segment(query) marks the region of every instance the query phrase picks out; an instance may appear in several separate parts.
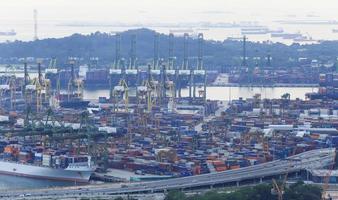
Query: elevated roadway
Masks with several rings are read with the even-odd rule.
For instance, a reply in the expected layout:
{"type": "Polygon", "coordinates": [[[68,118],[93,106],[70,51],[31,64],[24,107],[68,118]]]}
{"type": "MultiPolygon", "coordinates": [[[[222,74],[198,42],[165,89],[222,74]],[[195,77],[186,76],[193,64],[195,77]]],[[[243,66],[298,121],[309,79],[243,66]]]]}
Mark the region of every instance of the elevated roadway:
{"type": "MultiPolygon", "coordinates": [[[[119,187],[106,185],[101,187],[92,187],[78,189],[70,188],[65,188],[37,190],[32,190],[26,195],[30,198],[36,198],[58,197],[63,198],[70,197],[93,196],[101,196],[125,194],[164,192],[168,190],[179,189],[195,189],[211,187],[219,185],[233,184],[238,185],[245,181],[254,180],[260,180],[277,176],[289,173],[299,172],[303,170],[318,169],[331,165],[334,161],[335,153],[335,148],[323,149],[313,150],[289,157],[287,159],[279,160],[243,168],[221,172],[171,179],[158,181],[139,183],[132,183],[119,187]]],[[[22,194],[22,191],[5,191],[0,193],[0,198],[6,199],[22,199],[25,194],[22,194]]]]}

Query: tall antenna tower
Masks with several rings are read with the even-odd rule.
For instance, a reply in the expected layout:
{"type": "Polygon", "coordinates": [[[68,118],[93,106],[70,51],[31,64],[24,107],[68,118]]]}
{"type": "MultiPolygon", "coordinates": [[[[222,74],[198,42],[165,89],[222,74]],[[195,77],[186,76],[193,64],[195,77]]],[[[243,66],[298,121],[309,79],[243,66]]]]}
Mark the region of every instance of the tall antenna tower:
{"type": "Polygon", "coordinates": [[[170,33],[169,36],[169,55],[168,60],[169,66],[168,64],[169,69],[174,69],[174,37],[173,33],[170,33]]]}
{"type": "Polygon", "coordinates": [[[184,33],[183,40],[184,38],[184,41],[183,45],[184,45],[183,49],[184,47],[183,52],[183,70],[188,70],[188,54],[189,50],[188,47],[189,49],[188,44],[189,35],[188,33],[184,33]]]}
{"type": "Polygon", "coordinates": [[[34,18],[34,40],[38,40],[37,32],[38,26],[37,21],[37,17],[38,13],[36,9],[35,8],[33,12],[34,18]]]}
{"type": "Polygon", "coordinates": [[[243,57],[242,66],[245,67],[247,66],[246,55],[247,51],[246,53],[246,44],[247,38],[244,34],[243,39],[243,57]]]}
{"type": "Polygon", "coordinates": [[[120,48],[121,50],[121,36],[118,32],[115,36],[115,69],[119,69],[120,65],[121,57],[120,48]]]}
{"type": "Polygon", "coordinates": [[[199,70],[203,70],[203,48],[204,40],[203,35],[204,34],[200,33],[198,35],[198,54],[197,69],[199,70]]]}
{"type": "Polygon", "coordinates": [[[136,34],[132,34],[131,39],[130,57],[130,62],[129,69],[136,69],[136,34]]]}
{"type": "Polygon", "coordinates": [[[154,55],[153,68],[156,69],[158,68],[159,60],[159,34],[157,33],[155,33],[154,38],[154,55]]]}

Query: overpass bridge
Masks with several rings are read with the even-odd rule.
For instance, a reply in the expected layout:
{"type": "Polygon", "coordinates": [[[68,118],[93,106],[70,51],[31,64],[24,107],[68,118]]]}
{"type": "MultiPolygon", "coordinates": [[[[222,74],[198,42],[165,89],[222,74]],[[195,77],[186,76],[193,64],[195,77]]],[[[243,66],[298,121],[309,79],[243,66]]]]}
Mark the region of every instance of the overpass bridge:
{"type": "MultiPolygon", "coordinates": [[[[95,187],[89,187],[85,189],[64,188],[37,190],[32,190],[28,193],[31,198],[64,197],[97,196],[116,195],[129,194],[165,192],[169,190],[176,190],[210,188],[216,186],[239,185],[248,181],[256,180],[260,182],[288,173],[297,173],[304,170],[319,169],[333,164],[335,160],[335,148],[328,148],[326,149],[321,149],[313,150],[289,157],[287,159],[279,160],[243,168],[221,172],[200,175],[149,182],[139,183],[133,183],[117,187],[113,185],[107,185],[95,187]]],[[[4,191],[0,193],[0,198],[14,199],[18,199],[22,198],[22,191],[4,191]]]]}

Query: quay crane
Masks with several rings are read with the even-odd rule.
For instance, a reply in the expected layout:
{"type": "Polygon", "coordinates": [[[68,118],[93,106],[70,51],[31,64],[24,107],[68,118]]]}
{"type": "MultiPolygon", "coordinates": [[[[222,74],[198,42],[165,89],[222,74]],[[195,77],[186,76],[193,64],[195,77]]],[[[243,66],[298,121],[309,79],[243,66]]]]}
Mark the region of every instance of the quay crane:
{"type": "Polygon", "coordinates": [[[117,71],[120,72],[120,64],[122,60],[121,59],[121,55],[120,51],[121,47],[121,35],[117,33],[115,36],[115,59],[112,67],[109,71],[109,89],[110,93],[109,94],[109,98],[112,103],[113,99],[113,79],[112,75],[113,71],[117,71]]]}
{"type": "Polygon", "coordinates": [[[129,102],[129,98],[128,91],[129,89],[126,80],[126,71],[124,63],[124,62],[123,58],[121,61],[122,67],[121,73],[122,77],[120,80],[118,85],[114,87],[112,92],[114,104],[114,109],[113,107],[114,112],[118,111],[119,109],[119,104],[121,100],[123,100],[125,107],[125,111],[128,112],[129,102]]]}
{"type": "Polygon", "coordinates": [[[36,100],[39,100],[39,106],[37,110],[38,112],[41,111],[43,102],[42,101],[42,93],[44,93],[44,102],[48,102],[50,97],[50,80],[43,77],[41,69],[41,62],[39,59],[38,64],[38,82],[36,83],[36,87],[39,95],[39,99],[36,100]]]}
{"type": "Polygon", "coordinates": [[[118,105],[115,105],[115,110],[113,111],[118,111],[119,104],[120,100],[121,97],[122,99],[125,107],[125,111],[128,112],[129,102],[128,90],[129,90],[128,86],[126,82],[126,80],[122,79],[117,86],[114,87],[113,92],[113,96],[115,100],[115,102],[114,103],[118,105]]]}
{"type": "Polygon", "coordinates": [[[5,107],[10,109],[11,110],[15,110],[16,95],[17,89],[21,89],[17,86],[17,78],[15,73],[16,71],[15,67],[11,65],[7,65],[9,66],[6,66],[6,70],[5,75],[1,77],[0,94],[1,102],[3,102],[4,100],[5,104],[8,99],[9,105],[2,105],[5,107]]]}
{"type": "Polygon", "coordinates": [[[0,94],[1,102],[4,98],[4,97],[8,95],[9,92],[10,98],[10,110],[15,110],[15,106],[16,92],[16,78],[15,76],[11,76],[6,80],[5,84],[0,85],[0,94]]]}
{"type": "Polygon", "coordinates": [[[60,84],[58,79],[57,88],[57,94],[58,94],[57,98],[60,102],[59,103],[61,107],[68,108],[82,108],[86,107],[89,103],[89,101],[84,101],[83,98],[83,84],[82,80],[75,77],[74,66],[76,58],[69,58],[69,64],[71,68],[71,76],[68,82],[67,90],[67,94],[61,94],[60,91],[60,84]]]}

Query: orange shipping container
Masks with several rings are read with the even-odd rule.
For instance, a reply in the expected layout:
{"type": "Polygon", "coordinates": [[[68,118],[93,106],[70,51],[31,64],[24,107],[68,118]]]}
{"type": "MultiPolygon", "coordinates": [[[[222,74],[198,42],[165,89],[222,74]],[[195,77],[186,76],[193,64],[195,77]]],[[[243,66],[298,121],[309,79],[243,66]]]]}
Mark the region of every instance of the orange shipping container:
{"type": "Polygon", "coordinates": [[[227,169],[227,167],[225,166],[223,167],[218,167],[214,169],[218,172],[226,171],[227,169]]]}
{"type": "Polygon", "coordinates": [[[4,150],[5,153],[11,153],[12,155],[13,151],[13,148],[10,146],[6,146],[4,150]]]}
{"type": "Polygon", "coordinates": [[[6,146],[4,150],[5,153],[10,153],[16,155],[19,153],[17,148],[16,148],[12,146],[6,146]]]}
{"type": "Polygon", "coordinates": [[[223,162],[219,160],[217,160],[213,161],[213,164],[216,165],[224,165],[224,162],[223,162]]]}
{"type": "Polygon", "coordinates": [[[232,170],[235,169],[239,169],[241,167],[238,165],[233,165],[235,166],[230,166],[231,171],[232,170]]]}

